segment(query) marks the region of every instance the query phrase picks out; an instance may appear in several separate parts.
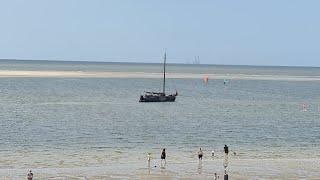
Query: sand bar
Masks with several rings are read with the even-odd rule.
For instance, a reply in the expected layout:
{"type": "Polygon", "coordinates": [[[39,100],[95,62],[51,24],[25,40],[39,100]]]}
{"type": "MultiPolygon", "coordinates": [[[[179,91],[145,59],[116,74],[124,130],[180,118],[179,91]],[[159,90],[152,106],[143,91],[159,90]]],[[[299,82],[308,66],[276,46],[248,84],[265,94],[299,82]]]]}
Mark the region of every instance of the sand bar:
{"type": "MultiPolygon", "coordinates": [[[[75,71],[34,71],[14,70],[16,71],[10,70],[0,70],[0,78],[11,77],[37,77],[42,78],[40,77],[51,78],[49,77],[56,78],[162,78],[164,74],[160,73],[156,73],[134,72],[107,72],[75,71]]],[[[167,73],[167,78],[188,79],[203,79],[204,77],[208,77],[210,81],[210,79],[228,79],[251,80],[271,80],[292,81],[320,81],[320,76],[300,76],[278,75],[259,75],[237,74],[210,74],[188,73],[167,73]]]]}

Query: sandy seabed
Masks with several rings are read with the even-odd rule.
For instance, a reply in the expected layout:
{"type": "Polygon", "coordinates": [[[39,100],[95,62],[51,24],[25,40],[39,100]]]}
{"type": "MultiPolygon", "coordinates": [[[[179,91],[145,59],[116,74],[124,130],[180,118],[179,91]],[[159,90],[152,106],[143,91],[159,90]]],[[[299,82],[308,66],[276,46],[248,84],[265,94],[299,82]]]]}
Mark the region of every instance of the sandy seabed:
{"type": "MultiPolygon", "coordinates": [[[[205,160],[200,164],[196,159],[194,162],[180,163],[175,163],[168,160],[166,166],[161,168],[159,160],[155,159],[150,164],[150,168],[148,168],[147,162],[143,163],[121,163],[105,164],[102,166],[90,167],[58,168],[34,168],[33,171],[35,180],[43,179],[60,180],[67,180],[106,179],[161,179],[165,180],[174,179],[213,179],[214,173],[217,173],[222,180],[224,171],[222,164],[224,160],[218,159],[205,160]]],[[[234,159],[229,164],[228,171],[229,179],[320,179],[320,159],[234,159]]],[[[0,168],[0,179],[26,179],[27,169],[6,169],[0,168]]]]}

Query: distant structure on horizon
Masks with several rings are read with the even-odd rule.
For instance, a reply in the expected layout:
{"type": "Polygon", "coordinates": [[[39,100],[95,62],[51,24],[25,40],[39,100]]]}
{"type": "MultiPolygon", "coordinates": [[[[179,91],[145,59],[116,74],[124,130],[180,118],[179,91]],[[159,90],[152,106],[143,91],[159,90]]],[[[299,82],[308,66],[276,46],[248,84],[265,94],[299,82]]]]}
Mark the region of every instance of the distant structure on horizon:
{"type": "Polygon", "coordinates": [[[193,64],[200,64],[200,60],[199,56],[195,56],[195,58],[193,62],[193,64]]]}
{"type": "Polygon", "coordinates": [[[200,64],[200,60],[199,56],[195,56],[193,61],[192,59],[191,61],[189,60],[186,61],[185,64],[200,64]]]}

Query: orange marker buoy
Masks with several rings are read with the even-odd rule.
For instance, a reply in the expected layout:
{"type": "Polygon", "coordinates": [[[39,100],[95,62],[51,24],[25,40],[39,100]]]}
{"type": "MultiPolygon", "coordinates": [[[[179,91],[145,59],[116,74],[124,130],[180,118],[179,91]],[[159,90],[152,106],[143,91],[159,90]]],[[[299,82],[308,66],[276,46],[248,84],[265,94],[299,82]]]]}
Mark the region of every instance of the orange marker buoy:
{"type": "Polygon", "coordinates": [[[207,84],[209,79],[208,76],[205,76],[203,80],[205,84],[207,84]]]}

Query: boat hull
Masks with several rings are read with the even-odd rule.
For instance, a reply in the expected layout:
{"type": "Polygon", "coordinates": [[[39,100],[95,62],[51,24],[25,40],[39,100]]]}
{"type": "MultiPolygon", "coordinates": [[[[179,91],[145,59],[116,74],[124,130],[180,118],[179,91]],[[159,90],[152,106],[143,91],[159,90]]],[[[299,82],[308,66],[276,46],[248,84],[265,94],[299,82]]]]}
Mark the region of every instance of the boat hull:
{"type": "Polygon", "coordinates": [[[150,95],[148,96],[141,96],[139,102],[174,102],[176,98],[176,96],[175,95],[161,96],[156,96],[150,95]]]}

